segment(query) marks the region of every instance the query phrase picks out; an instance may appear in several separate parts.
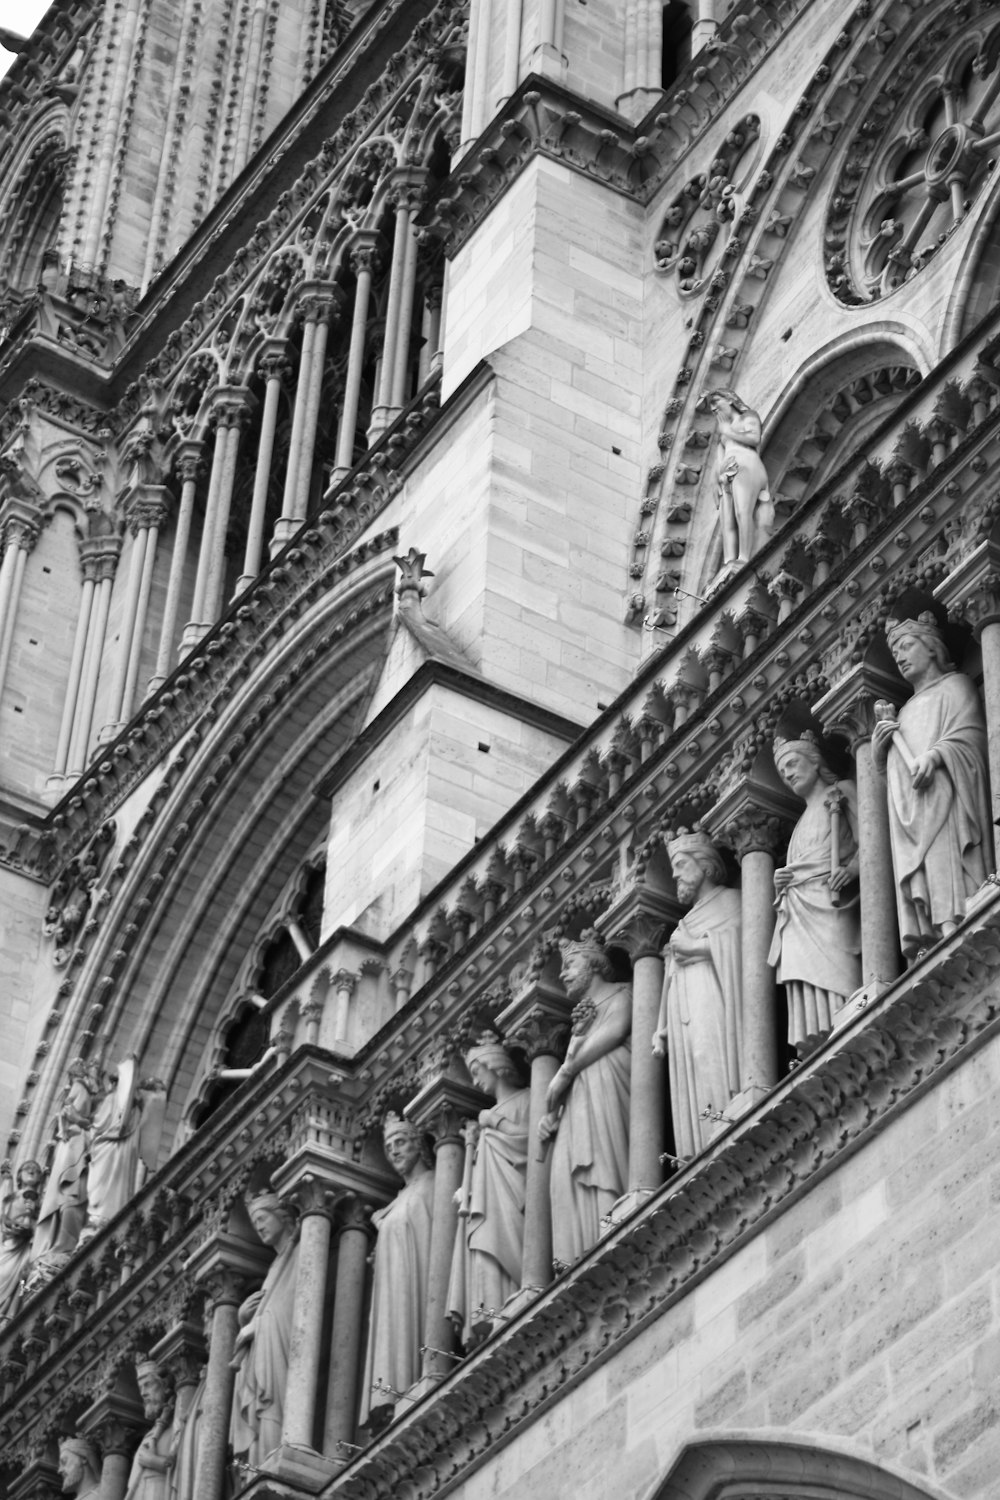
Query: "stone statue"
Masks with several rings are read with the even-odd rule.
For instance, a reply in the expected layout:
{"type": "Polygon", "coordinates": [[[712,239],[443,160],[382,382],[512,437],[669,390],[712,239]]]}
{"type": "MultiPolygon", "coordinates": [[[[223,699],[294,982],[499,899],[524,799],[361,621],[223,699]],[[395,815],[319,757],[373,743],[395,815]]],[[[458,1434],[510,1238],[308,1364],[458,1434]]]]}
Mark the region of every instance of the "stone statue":
{"type": "Polygon", "coordinates": [[[987,876],[991,819],[988,794],[986,729],[982,710],[972,679],[954,670],[934,615],[926,611],[916,619],[888,620],[886,637],[902,676],[912,685],[913,694],[896,716],[890,705],[876,705],[876,722],[872,738],[873,760],[887,777],[891,845],[897,892],[900,939],[903,952],[911,962],[922,949],[953,932],[965,913],[966,902],[987,876]]]}
{"type": "Polygon", "coordinates": [[[30,1262],[31,1244],[39,1207],[39,1188],[42,1174],[38,1163],[26,1160],[17,1171],[16,1189],[6,1201],[0,1214],[0,1318],[9,1318],[15,1313],[20,1302],[23,1285],[30,1262]]]}
{"type": "Polygon", "coordinates": [[[785,988],[789,1021],[789,1041],[804,1056],[832,1029],[833,1019],[848,996],[861,986],[859,897],[856,891],[848,897],[845,889],[856,882],[858,873],[857,806],[853,782],[839,781],[823,760],[816,736],[808,730],[798,739],[775,739],[774,760],[782,780],[807,803],[789,842],[786,864],[775,873],[777,919],[768,961],[785,988]]]}
{"type": "MultiPolygon", "coordinates": [[[[171,1500],[194,1500],[197,1469],[199,1443],[201,1435],[208,1367],[207,1363],[202,1366],[197,1385],[180,1385],[175,1412],[175,1427],[177,1431],[176,1461],[171,1477],[171,1500]]],[[[203,1312],[203,1329],[206,1348],[211,1346],[213,1311],[211,1303],[205,1302],[203,1312]]],[[[227,1470],[219,1500],[227,1500],[231,1492],[231,1471],[227,1470]]]]}
{"type": "Polygon", "coordinates": [[[73,1494],[80,1500],[98,1500],[101,1483],[101,1464],[95,1447],[89,1440],[79,1437],[64,1437],[59,1439],[59,1473],[63,1482],[62,1489],[64,1494],[73,1494]]]}
{"type": "Polygon", "coordinates": [[[774,510],[767,473],[759,454],[762,432],[761,418],[732,389],[715,389],[706,394],[717,423],[716,502],[719,510],[722,535],[724,568],[740,566],[748,562],[774,524],[774,510]]]}
{"type": "Polygon", "coordinates": [[[174,1421],[174,1398],[162,1371],[155,1361],[145,1360],[135,1364],[136,1375],[145,1415],[153,1424],[140,1443],[133,1460],[125,1500],[171,1500],[173,1472],[176,1462],[178,1435],[174,1421]]]}
{"type": "Polygon", "coordinates": [[[390,1203],[371,1217],[377,1232],[369,1333],[361,1397],[361,1422],[383,1414],[420,1377],[430,1253],[434,1176],[422,1137],[412,1124],[391,1111],[384,1120],[383,1135],[386,1155],[393,1169],[404,1179],[404,1186],[390,1203]]]}
{"type": "Polygon", "coordinates": [[[560,1268],[573,1264],[599,1240],[602,1220],[625,1190],[628,1168],[628,1135],[631,1059],[632,985],[614,980],[612,964],[595,934],[586,932],[578,942],[563,942],[561,977],[570,997],[576,1000],[569,1048],[546,1093],[546,1113],[538,1128],[543,1143],[554,1137],[550,1183],[554,1260],[560,1268]]]}
{"type": "Polygon", "coordinates": [[[232,1365],[236,1371],[231,1422],[231,1437],[234,1457],[256,1468],[281,1442],[296,1276],[298,1267],[298,1245],[295,1214],[276,1194],[264,1192],[253,1198],[249,1206],[250,1221],[261,1240],[276,1251],[261,1288],[245,1299],[238,1311],[239,1328],[232,1365]]]}
{"type": "Polygon", "coordinates": [[[40,1207],[30,1256],[35,1264],[52,1254],[66,1256],[75,1248],[86,1219],[87,1159],[92,1118],[100,1093],[100,1079],[97,1064],[78,1058],[69,1064],[69,1079],[54,1119],[55,1148],[40,1207]]]}
{"type": "Polygon", "coordinates": [[[520,1286],[523,1247],[530,1091],[519,1084],[516,1066],[498,1037],[486,1032],[465,1057],[474,1086],[495,1098],[496,1106],[480,1111],[477,1125],[471,1127],[472,1154],[467,1157],[467,1183],[458,1195],[460,1214],[448,1299],[449,1316],[455,1321],[467,1348],[490,1331],[492,1316],[520,1286]]]}
{"type": "Polygon", "coordinates": [[[108,1090],[93,1116],[87,1180],[87,1215],[84,1237],[89,1238],[119,1213],[139,1186],[142,1165],[155,1161],[165,1099],[163,1085],[156,1080],[138,1080],[136,1058],[129,1055],[110,1076],[108,1090]]]}
{"type": "Polygon", "coordinates": [[[657,1030],[653,1042],[654,1054],[668,1056],[671,1109],[675,1147],[678,1157],[687,1159],[698,1154],[709,1143],[714,1125],[702,1112],[723,1110],[742,1084],[742,905],[739,893],[725,885],[725,868],[721,855],[703,831],[681,831],[667,845],[679,899],[690,908],[677,925],[663,953],[667,962],[657,1030]]]}

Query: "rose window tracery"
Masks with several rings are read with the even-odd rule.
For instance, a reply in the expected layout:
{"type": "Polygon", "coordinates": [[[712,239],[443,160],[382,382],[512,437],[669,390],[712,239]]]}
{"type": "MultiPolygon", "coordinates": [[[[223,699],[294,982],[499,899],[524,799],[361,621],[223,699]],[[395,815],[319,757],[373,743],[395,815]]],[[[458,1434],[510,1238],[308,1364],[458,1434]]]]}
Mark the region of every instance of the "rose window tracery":
{"type": "Polygon", "coordinates": [[[918,35],[903,59],[893,57],[852,140],[831,204],[826,231],[826,264],[829,283],[840,300],[854,304],[879,299],[913,278],[951,236],[973,208],[995,168],[1000,144],[1000,27],[988,24],[975,5],[958,5],[918,35]]]}

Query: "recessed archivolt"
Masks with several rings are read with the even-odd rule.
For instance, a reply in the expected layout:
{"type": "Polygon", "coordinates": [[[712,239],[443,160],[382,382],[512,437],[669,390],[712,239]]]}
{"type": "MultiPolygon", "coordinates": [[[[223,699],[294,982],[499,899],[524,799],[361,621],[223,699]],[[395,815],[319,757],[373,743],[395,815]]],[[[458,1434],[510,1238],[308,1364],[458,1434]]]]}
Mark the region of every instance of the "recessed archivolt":
{"type": "Polygon", "coordinates": [[[86,957],[36,1090],[25,1130],[25,1149],[36,1149],[70,1058],[88,1047],[96,1034],[113,1036],[115,1049],[139,1053],[144,1069],[163,1077],[171,1091],[166,1142],[176,1129],[219,1015],[241,966],[292,872],[301,870],[325,824],[325,811],[314,796],[315,783],[352,738],[384,650],[391,611],[391,587],[382,587],[384,568],[380,558],[374,571],[331,603],[329,596],[300,624],[293,647],[269,663],[265,680],[249,676],[237,698],[203,734],[159,808],[154,839],[141,848],[107,911],[102,933],[86,957]],[[337,618],[350,624],[332,647],[322,645],[337,618]]]}

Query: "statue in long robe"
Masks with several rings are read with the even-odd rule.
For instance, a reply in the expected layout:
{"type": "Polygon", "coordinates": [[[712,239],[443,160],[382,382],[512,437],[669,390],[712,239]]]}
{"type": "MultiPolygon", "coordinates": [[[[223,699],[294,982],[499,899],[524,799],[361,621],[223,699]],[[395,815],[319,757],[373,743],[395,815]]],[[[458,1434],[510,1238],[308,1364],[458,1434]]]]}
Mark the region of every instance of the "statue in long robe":
{"type": "Polygon", "coordinates": [[[682,833],[667,845],[680,901],[691,905],[676,927],[664,952],[666,966],[658,1024],[653,1043],[654,1053],[668,1056],[671,1111],[676,1155],[686,1159],[698,1154],[710,1141],[714,1123],[704,1112],[720,1113],[742,1086],[742,902],[738,892],[724,885],[725,867],[721,857],[704,832],[682,833]]]}
{"type": "Polygon", "coordinates": [[[100,1096],[100,1080],[96,1065],[77,1058],[68,1065],[69,1080],[54,1119],[55,1145],[38,1215],[31,1251],[32,1262],[38,1262],[54,1253],[63,1259],[74,1250],[86,1218],[87,1184],[87,1159],[93,1115],[100,1096]]]}
{"type": "Polygon", "coordinates": [[[808,730],[800,740],[775,740],[774,757],[781,778],[807,804],[791,835],[785,865],[775,873],[777,919],[767,962],[775,967],[777,980],[786,988],[790,1043],[803,1054],[814,1047],[832,1028],[835,1015],[862,982],[859,901],[857,891],[847,894],[858,875],[857,795],[852,781],[839,781],[824,762],[815,736],[808,730]]]}
{"type": "Polygon", "coordinates": [[[480,1111],[473,1133],[467,1188],[459,1193],[459,1220],[448,1297],[448,1310],[467,1348],[490,1331],[492,1318],[520,1286],[523,1249],[530,1091],[518,1084],[515,1064],[497,1037],[485,1034],[465,1057],[474,1086],[495,1098],[495,1106],[480,1111]]]}
{"type": "Polygon", "coordinates": [[[175,1410],[174,1399],[157,1364],[150,1359],[136,1363],[136,1376],[145,1416],[153,1425],[142,1439],[133,1459],[125,1500],[169,1500],[174,1491],[173,1480],[179,1434],[174,1422],[175,1410]]]}
{"type": "Polygon", "coordinates": [[[123,1209],[140,1184],[142,1165],[154,1161],[165,1098],[164,1087],[155,1080],[138,1080],[135,1056],[129,1056],[122,1061],[110,1079],[110,1087],[94,1113],[91,1132],[86,1192],[87,1204],[86,1237],[92,1236],[123,1209]]]}
{"type": "Polygon", "coordinates": [[[31,1244],[39,1207],[38,1191],[42,1172],[35,1161],[27,1161],[18,1169],[15,1191],[5,1202],[0,1213],[0,1319],[9,1318],[15,1313],[20,1302],[25,1278],[30,1264],[31,1244]]]}
{"type": "Polygon", "coordinates": [[[76,1500],[98,1500],[101,1484],[101,1463],[94,1445],[88,1439],[77,1437],[64,1437],[59,1439],[59,1473],[63,1482],[62,1489],[64,1494],[76,1495],[76,1500]]]}
{"type": "Polygon", "coordinates": [[[612,964],[595,935],[585,934],[580,941],[563,943],[561,977],[569,995],[576,1000],[570,1046],[547,1091],[546,1111],[538,1130],[543,1143],[553,1139],[550,1184],[554,1262],[561,1268],[571,1265],[596,1244],[601,1234],[601,1222],[624,1192],[628,1174],[628,1134],[631,1070],[632,984],[615,982],[612,964]]]}
{"type": "Polygon", "coordinates": [[[872,740],[874,764],[886,772],[890,830],[902,951],[912,961],[925,948],[954,931],[964,917],[967,900],[983,882],[989,870],[991,821],[988,792],[986,727],[978,695],[970,678],[953,670],[938,623],[928,611],[916,619],[888,620],[885,634],[901,674],[912,685],[913,695],[895,717],[889,705],[879,705],[872,740]]]}
{"type": "Polygon", "coordinates": [[[387,1206],[372,1215],[372,1223],[377,1232],[369,1330],[361,1396],[360,1422],[384,1418],[401,1395],[420,1378],[430,1256],[434,1178],[420,1134],[411,1123],[391,1112],[384,1122],[383,1133],[386,1155],[392,1167],[404,1180],[404,1186],[387,1206]]]}
{"type": "Polygon", "coordinates": [[[276,1251],[261,1288],[243,1301],[238,1312],[239,1326],[232,1365],[236,1371],[230,1432],[234,1457],[255,1468],[280,1444],[284,1414],[284,1402],[298,1261],[298,1243],[294,1214],[276,1194],[264,1193],[254,1197],[249,1206],[250,1221],[261,1240],[276,1251]]]}

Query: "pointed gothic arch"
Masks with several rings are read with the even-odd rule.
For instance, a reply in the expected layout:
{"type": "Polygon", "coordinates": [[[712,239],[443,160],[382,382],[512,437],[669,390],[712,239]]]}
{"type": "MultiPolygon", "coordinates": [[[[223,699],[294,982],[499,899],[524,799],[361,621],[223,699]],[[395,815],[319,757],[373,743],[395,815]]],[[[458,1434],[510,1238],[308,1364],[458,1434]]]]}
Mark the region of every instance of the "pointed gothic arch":
{"type": "Polygon", "coordinates": [[[750,1438],[708,1440],[687,1445],[665,1480],[652,1494],[649,1500],[938,1500],[939,1493],[918,1485],[863,1457],[803,1443],[750,1438]]]}

